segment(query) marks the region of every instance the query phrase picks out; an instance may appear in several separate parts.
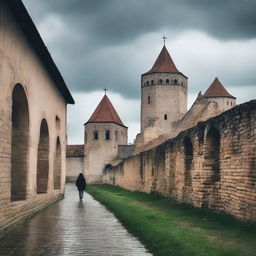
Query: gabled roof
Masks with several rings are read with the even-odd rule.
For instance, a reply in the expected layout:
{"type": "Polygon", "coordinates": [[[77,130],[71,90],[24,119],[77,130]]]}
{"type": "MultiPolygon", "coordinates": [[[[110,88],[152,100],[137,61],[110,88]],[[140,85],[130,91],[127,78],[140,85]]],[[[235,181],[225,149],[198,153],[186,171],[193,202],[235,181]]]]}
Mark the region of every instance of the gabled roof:
{"type": "Polygon", "coordinates": [[[4,1],[13,14],[13,16],[16,20],[18,25],[19,25],[25,36],[43,64],[48,73],[59,91],[67,103],[74,104],[74,100],[70,93],[64,80],[52,58],[39,33],[36,27],[26,9],[21,0],[4,0],[4,1]]]}
{"type": "Polygon", "coordinates": [[[85,124],[90,123],[114,123],[125,127],[109,99],[106,94],[104,96],[100,102],[90,118],[89,119],[85,124]]]}
{"type": "Polygon", "coordinates": [[[164,45],[161,51],[152,68],[147,72],[145,74],[162,72],[173,73],[179,73],[183,75],[177,68],[174,63],[167,49],[164,45]]]}
{"type": "Polygon", "coordinates": [[[229,93],[224,87],[221,83],[217,77],[216,77],[212,83],[203,96],[206,97],[227,97],[236,99],[235,97],[230,94],[229,93]]]}

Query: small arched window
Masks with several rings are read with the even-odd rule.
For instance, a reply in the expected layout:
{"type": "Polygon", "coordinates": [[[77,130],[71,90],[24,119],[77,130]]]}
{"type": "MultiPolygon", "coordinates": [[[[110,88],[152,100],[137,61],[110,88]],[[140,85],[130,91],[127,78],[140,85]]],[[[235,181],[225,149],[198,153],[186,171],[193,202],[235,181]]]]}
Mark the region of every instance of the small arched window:
{"type": "Polygon", "coordinates": [[[174,78],[174,84],[177,84],[178,83],[176,78],[175,80],[174,78]]]}
{"type": "Polygon", "coordinates": [[[60,130],[60,119],[57,115],[55,118],[55,123],[56,129],[60,130]]]}
{"type": "Polygon", "coordinates": [[[169,84],[169,79],[166,79],[166,84],[169,84]]]}
{"type": "Polygon", "coordinates": [[[110,140],[110,132],[111,131],[107,130],[105,132],[105,138],[106,140],[110,140]]]}
{"type": "Polygon", "coordinates": [[[229,102],[227,100],[227,105],[229,105],[229,102]]]}
{"type": "Polygon", "coordinates": [[[149,95],[148,97],[148,104],[152,103],[151,102],[151,99],[149,95]]]}
{"type": "Polygon", "coordinates": [[[149,81],[147,81],[146,83],[147,87],[149,85],[149,81]]]}
{"type": "Polygon", "coordinates": [[[154,83],[154,80],[151,80],[151,85],[155,84],[154,83]]]}
{"type": "Polygon", "coordinates": [[[93,133],[93,136],[94,140],[98,140],[98,131],[96,129],[93,133]]]}
{"type": "Polygon", "coordinates": [[[159,83],[162,84],[163,82],[162,78],[161,80],[160,78],[159,83]]]}
{"type": "Polygon", "coordinates": [[[164,115],[164,120],[167,120],[167,114],[164,115]]]}

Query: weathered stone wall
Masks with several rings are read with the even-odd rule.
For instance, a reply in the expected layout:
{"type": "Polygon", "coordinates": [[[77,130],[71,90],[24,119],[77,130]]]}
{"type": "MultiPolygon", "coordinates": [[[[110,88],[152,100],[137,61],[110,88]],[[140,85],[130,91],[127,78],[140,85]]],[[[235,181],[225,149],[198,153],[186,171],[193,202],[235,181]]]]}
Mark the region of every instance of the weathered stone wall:
{"type": "Polygon", "coordinates": [[[1,0],[0,5],[0,127],[0,228],[4,226],[20,216],[28,214],[43,203],[48,203],[57,199],[64,193],[65,175],[66,135],[66,102],[55,84],[50,77],[41,60],[35,52],[30,43],[17,23],[13,15],[5,4],[1,0]]]}
{"type": "Polygon", "coordinates": [[[135,149],[135,145],[118,145],[118,159],[124,159],[128,157],[134,153],[135,149]]]}
{"type": "Polygon", "coordinates": [[[256,100],[235,107],[219,115],[204,122],[200,122],[194,127],[182,132],[176,137],[165,142],[157,147],[128,158],[116,166],[111,166],[107,168],[103,179],[105,183],[117,185],[127,189],[147,192],[156,191],[168,197],[174,198],[179,202],[191,204],[197,207],[207,207],[216,211],[223,211],[236,217],[243,220],[256,221],[256,100]]]}
{"type": "Polygon", "coordinates": [[[67,157],[66,160],[66,181],[75,181],[77,178],[79,174],[84,172],[84,164],[85,158],[83,157],[67,157]]]}

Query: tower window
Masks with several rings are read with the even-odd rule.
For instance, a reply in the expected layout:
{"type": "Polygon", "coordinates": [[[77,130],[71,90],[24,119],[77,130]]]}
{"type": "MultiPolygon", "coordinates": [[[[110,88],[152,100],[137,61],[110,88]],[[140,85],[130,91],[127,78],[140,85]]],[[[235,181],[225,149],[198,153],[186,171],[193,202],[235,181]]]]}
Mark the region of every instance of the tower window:
{"type": "Polygon", "coordinates": [[[93,133],[93,136],[94,140],[98,140],[98,131],[96,129],[93,133]]]}
{"type": "Polygon", "coordinates": [[[105,132],[105,138],[106,140],[110,140],[110,132],[111,131],[107,130],[105,132]]]}
{"type": "Polygon", "coordinates": [[[227,100],[227,105],[229,105],[229,102],[227,100]]]}
{"type": "Polygon", "coordinates": [[[166,79],[166,84],[169,84],[169,79],[166,79]]]}
{"type": "Polygon", "coordinates": [[[177,84],[177,80],[175,78],[174,80],[174,84],[177,84]]]}
{"type": "Polygon", "coordinates": [[[149,95],[148,97],[148,104],[152,103],[151,102],[151,99],[149,95]]]}
{"type": "Polygon", "coordinates": [[[164,115],[164,120],[167,120],[167,114],[164,115]]]}
{"type": "Polygon", "coordinates": [[[162,78],[161,80],[160,78],[159,83],[162,84],[163,82],[162,78]]]}
{"type": "Polygon", "coordinates": [[[151,80],[151,84],[153,85],[154,84],[154,80],[151,80]]]}
{"type": "Polygon", "coordinates": [[[147,86],[149,85],[149,81],[146,82],[147,86]]]}

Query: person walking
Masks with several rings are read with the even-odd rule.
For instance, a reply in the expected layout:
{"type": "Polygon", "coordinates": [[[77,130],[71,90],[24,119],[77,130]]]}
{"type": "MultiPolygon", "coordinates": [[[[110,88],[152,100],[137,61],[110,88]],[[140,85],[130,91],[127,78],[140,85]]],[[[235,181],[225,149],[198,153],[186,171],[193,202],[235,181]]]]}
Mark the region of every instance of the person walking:
{"type": "Polygon", "coordinates": [[[76,181],[76,185],[78,189],[79,193],[79,197],[81,201],[83,199],[83,195],[86,188],[86,181],[84,175],[81,173],[80,173],[76,181]]]}

